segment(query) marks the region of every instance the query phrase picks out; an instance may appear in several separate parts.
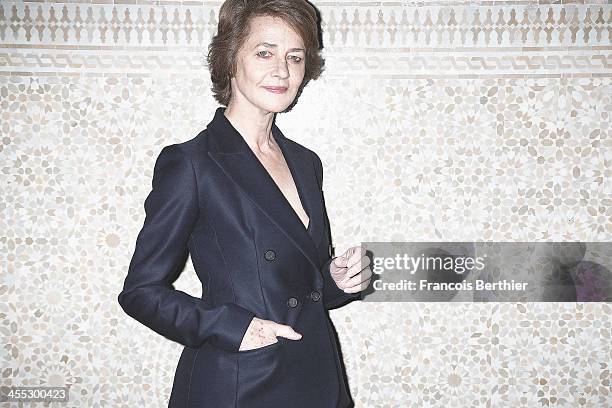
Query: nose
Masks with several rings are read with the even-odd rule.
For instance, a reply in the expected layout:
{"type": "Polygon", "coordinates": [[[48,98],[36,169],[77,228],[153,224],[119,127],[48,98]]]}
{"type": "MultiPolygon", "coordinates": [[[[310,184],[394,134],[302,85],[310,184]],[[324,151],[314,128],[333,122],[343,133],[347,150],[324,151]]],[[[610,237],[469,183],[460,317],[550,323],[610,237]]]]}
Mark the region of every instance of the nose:
{"type": "Polygon", "coordinates": [[[289,73],[288,64],[287,60],[283,58],[278,58],[276,64],[274,72],[274,76],[276,76],[282,79],[285,79],[289,77],[289,73]]]}

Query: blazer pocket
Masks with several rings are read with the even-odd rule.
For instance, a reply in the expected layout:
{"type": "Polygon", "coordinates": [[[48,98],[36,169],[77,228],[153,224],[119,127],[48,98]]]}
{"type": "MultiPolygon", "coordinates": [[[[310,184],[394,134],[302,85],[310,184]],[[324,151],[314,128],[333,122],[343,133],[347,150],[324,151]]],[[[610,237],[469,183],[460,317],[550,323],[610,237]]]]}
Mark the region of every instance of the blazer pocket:
{"type": "Polygon", "coordinates": [[[237,386],[237,407],[266,408],[278,406],[280,399],[279,393],[284,394],[289,389],[286,382],[291,380],[286,355],[285,342],[290,340],[280,337],[278,342],[259,348],[235,353],[238,363],[237,386]]]}
{"type": "Polygon", "coordinates": [[[282,339],[286,339],[282,337],[277,337],[277,342],[261,347],[256,348],[247,350],[237,351],[236,354],[243,356],[248,356],[267,353],[272,352],[276,352],[278,348],[280,348],[282,344],[282,339]]]}

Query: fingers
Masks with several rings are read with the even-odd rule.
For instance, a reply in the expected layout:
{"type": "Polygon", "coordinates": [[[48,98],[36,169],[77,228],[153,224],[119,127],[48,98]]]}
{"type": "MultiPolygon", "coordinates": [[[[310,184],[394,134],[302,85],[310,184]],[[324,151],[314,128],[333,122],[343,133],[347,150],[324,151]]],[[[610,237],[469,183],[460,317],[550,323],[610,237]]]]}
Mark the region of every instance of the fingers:
{"type": "Polygon", "coordinates": [[[340,262],[340,258],[338,257],[334,257],[336,258],[333,258],[331,263],[330,266],[330,271],[333,272],[343,268],[343,263],[345,262],[340,262]]]}
{"type": "Polygon", "coordinates": [[[271,322],[275,324],[274,325],[275,335],[278,336],[284,337],[293,340],[298,340],[302,338],[302,335],[294,330],[291,326],[280,324],[275,322],[271,322]]]}
{"type": "Polygon", "coordinates": [[[269,323],[270,321],[254,317],[248,327],[239,348],[239,351],[249,350],[266,346],[277,342],[276,336],[274,334],[274,330],[272,330],[269,323]]]}
{"type": "Polygon", "coordinates": [[[330,272],[337,282],[338,286],[342,288],[345,293],[355,293],[367,288],[370,282],[372,274],[370,257],[366,256],[366,250],[360,246],[355,246],[350,248],[344,253],[342,257],[334,259],[333,263],[336,268],[330,268],[330,272]],[[337,279],[344,274],[341,282],[337,279]],[[344,267],[338,265],[344,264],[344,267]]]}
{"type": "Polygon", "coordinates": [[[360,246],[355,246],[347,249],[341,256],[334,258],[332,262],[334,266],[338,268],[342,268],[346,267],[349,268],[360,261],[360,260],[366,253],[365,249],[360,246]]]}
{"type": "Polygon", "coordinates": [[[355,262],[349,267],[346,273],[347,277],[347,279],[353,277],[362,271],[366,268],[369,268],[371,261],[370,263],[370,258],[364,255],[363,255],[355,262]]]}
{"type": "Polygon", "coordinates": [[[363,290],[369,286],[372,274],[372,270],[368,267],[363,270],[348,280],[345,286],[344,292],[349,293],[355,293],[363,290]]]}
{"type": "Polygon", "coordinates": [[[249,325],[239,348],[239,351],[244,351],[263,347],[278,342],[277,336],[284,337],[293,340],[298,340],[302,338],[302,335],[294,330],[291,326],[285,325],[269,320],[262,319],[254,317],[249,325]]]}
{"type": "Polygon", "coordinates": [[[370,258],[364,255],[360,259],[360,260],[348,269],[346,275],[346,282],[343,290],[347,293],[356,293],[368,287],[373,273],[370,267],[370,258]]]}
{"type": "Polygon", "coordinates": [[[357,271],[361,270],[364,266],[369,265],[369,258],[365,256],[366,254],[366,250],[360,246],[356,246],[348,249],[347,252],[351,251],[349,255],[346,263],[346,267],[350,269],[355,266],[359,267],[361,264],[361,267],[357,271]],[[366,257],[367,261],[363,259],[366,257]],[[362,262],[368,262],[367,263],[362,262]]]}

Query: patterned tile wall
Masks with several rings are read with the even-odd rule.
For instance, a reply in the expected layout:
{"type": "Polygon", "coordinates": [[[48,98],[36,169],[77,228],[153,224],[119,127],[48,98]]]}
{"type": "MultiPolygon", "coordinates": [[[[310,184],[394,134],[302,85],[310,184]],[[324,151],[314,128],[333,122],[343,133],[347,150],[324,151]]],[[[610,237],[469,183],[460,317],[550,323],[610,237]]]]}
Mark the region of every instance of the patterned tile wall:
{"type": "MultiPolygon", "coordinates": [[[[314,1],[321,11],[327,69],[322,78],[308,86],[294,110],[278,119],[287,136],[319,152],[325,167],[325,193],[337,252],[362,241],[406,240],[608,241],[612,238],[611,39],[612,6],[605,1],[314,1]]],[[[0,268],[0,376],[2,385],[71,385],[71,407],[166,407],[180,348],[125,316],[116,301],[144,215],[142,204],[148,191],[155,157],[164,145],[189,139],[206,126],[215,109],[204,59],[206,46],[215,30],[220,1],[0,1],[0,268]]],[[[331,312],[340,339],[355,407],[611,407],[611,367],[611,304],[507,303],[495,304],[375,303],[357,302],[331,312]]],[[[202,294],[190,262],[175,286],[197,297],[202,294]]]]}

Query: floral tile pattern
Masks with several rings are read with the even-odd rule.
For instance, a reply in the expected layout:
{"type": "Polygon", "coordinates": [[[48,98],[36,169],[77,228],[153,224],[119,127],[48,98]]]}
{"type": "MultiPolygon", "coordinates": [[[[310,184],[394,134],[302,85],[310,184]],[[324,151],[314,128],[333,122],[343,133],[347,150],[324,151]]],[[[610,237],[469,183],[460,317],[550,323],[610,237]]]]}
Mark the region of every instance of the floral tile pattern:
{"type": "MultiPolygon", "coordinates": [[[[607,1],[377,1],[314,1],[321,13],[327,69],[322,77],[308,85],[295,108],[277,119],[285,135],[319,152],[325,168],[324,191],[337,253],[362,241],[610,241],[612,236],[611,37],[612,8],[607,1]]],[[[220,1],[4,1],[0,3],[0,203],[0,385],[71,385],[69,407],[165,407],[181,348],[127,317],[116,302],[143,217],[143,201],[149,191],[154,161],[162,146],[190,139],[206,126],[215,110],[203,54],[215,30],[220,1]]],[[[609,303],[355,303],[330,312],[339,336],[355,407],[611,407],[612,311],[609,303]]],[[[201,297],[201,288],[189,261],[175,287],[201,297]]]]}

